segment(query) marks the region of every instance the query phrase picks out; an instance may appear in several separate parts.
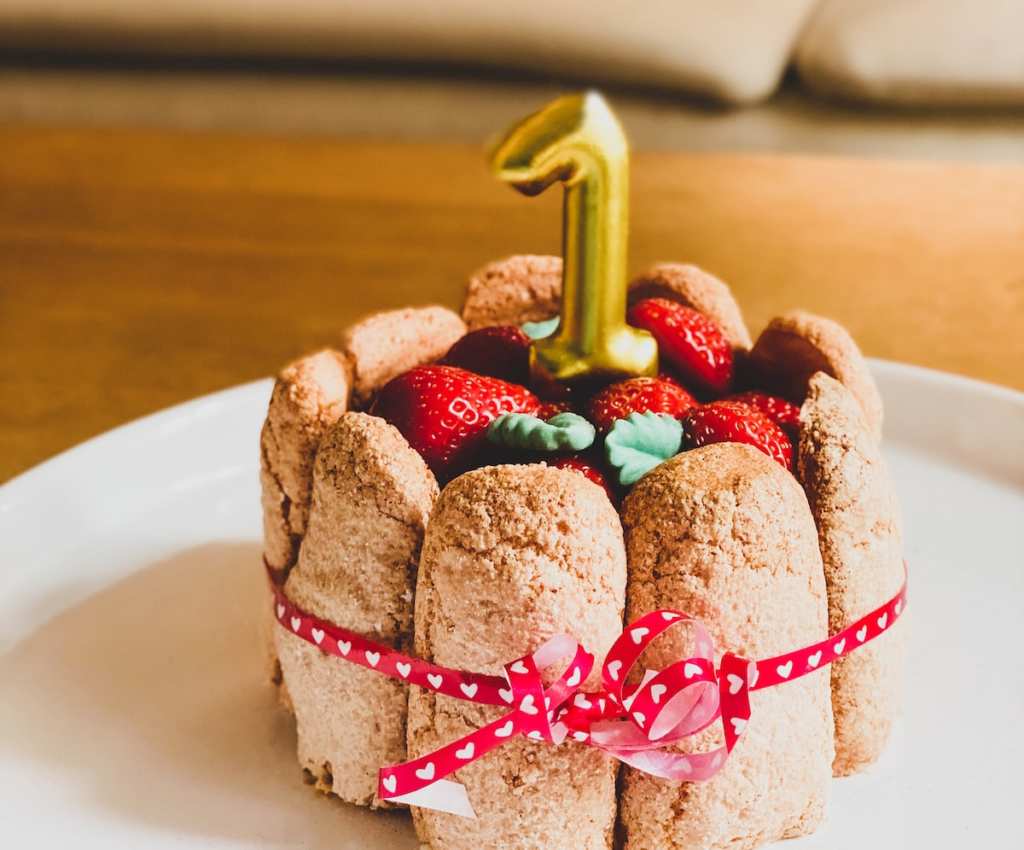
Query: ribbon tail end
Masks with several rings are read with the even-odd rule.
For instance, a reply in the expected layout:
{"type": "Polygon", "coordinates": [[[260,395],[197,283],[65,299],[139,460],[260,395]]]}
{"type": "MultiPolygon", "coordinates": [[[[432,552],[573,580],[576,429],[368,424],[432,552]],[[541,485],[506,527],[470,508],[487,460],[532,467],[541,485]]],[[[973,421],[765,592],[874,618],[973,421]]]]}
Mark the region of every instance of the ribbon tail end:
{"type": "Polygon", "coordinates": [[[398,796],[388,798],[388,802],[402,803],[423,808],[444,812],[471,819],[476,819],[476,814],[470,802],[464,786],[457,782],[441,779],[421,789],[398,796]]]}

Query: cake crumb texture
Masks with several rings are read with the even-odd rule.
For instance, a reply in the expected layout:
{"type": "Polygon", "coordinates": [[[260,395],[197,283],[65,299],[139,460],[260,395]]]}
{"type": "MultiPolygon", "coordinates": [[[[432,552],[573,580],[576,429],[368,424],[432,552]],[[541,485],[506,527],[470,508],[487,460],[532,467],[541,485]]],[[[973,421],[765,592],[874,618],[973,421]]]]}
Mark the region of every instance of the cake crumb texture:
{"type": "Polygon", "coordinates": [[[375,313],[354,324],[343,334],[342,347],[351,368],[354,406],[363,407],[369,403],[375,391],[393,378],[415,367],[439,359],[467,330],[460,316],[442,306],[426,306],[375,313]]]}
{"type": "Polygon", "coordinates": [[[802,403],[811,377],[820,370],[846,386],[859,405],[870,431],[876,440],[881,438],[883,413],[882,401],[875,382],[857,345],[847,330],[834,321],[802,311],[793,311],[773,319],[761,333],[750,354],[749,367],[753,375],[766,387],[798,404],[802,403]]]}
{"type": "Polygon", "coordinates": [[[662,263],[655,265],[629,283],[629,304],[648,298],[664,298],[681,303],[709,317],[719,325],[734,350],[747,352],[752,344],[751,336],[743,319],[741,311],[728,286],[715,276],[692,264],[662,263]]]}
{"type": "MultiPolygon", "coordinates": [[[[421,562],[416,607],[415,651],[418,656],[442,665],[500,675],[504,664],[535,650],[546,638],[563,631],[574,636],[601,659],[621,632],[626,568],[620,518],[601,489],[574,472],[537,465],[486,467],[458,477],[443,490],[427,531],[421,562]]],[[[440,850],[542,850],[607,850],[611,845],[615,813],[617,762],[598,751],[569,741],[557,748],[518,738],[457,772],[479,817],[475,821],[414,807],[413,814],[420,840],[440,850]]],[[[483,706],[412,688],[408,735],[410,756],[419,756],[472,732],[505,712],[499,707],[483,706]]],[[[595,671],[583,686],[596,686],[600,674],[595,671]]],[[[559,668],[546,674],[548,682],[563,672],[559,668]]]]}
{"type": "Polygon", "coordinates": [[[535,255],[516,255],[489,264],[476,272],[470,278],[462,311],[462,316],[470,330],[493,325],[516,325],[548,319],[559,313],[562,290],[562,257],[535,255]]]}
{"type": "MultiPolygon", "coordinates": [[[[825,584],[815,528],[805,495],[794,477],[761,452],[747,445],[720,443],[685,452],[657,467],[639,482],[623,504],[623,521],[630,568],[627,621],[660,607],[686,611],[704,622],[716,644],[716,662],[725,650],[756,660],[817,642],[828,634],[825,584]]],[[[624,850],[738,850],[813,832],[823,818],[829,791],[833,753],[833,725],[827,672],[751,694],[752,718],[721,772],[705,783],[672,783],[624,767],[619,815],[624,850]]],[[[644,665],[659,669],[692,653],[688,631],[677,627],[662,637],[645,653],[644,665]]],[[[683,751],[705,751],[723,743],[720,724],[680,744],[683,751]]]]}
{"type": "MultiPolygon", "coordinates": [[[[317,453],[309,521],[296,564],[285,583],[285,592],[291,601],[308,612],[374,640],[408,651],[412,642],[412,620],[418,558],[427,521],[438,493],[436,481],[422,460],[393,426],[376,417],[349,411],[326,434],[317,453]]],[[[318,786],[352,803],[375,806],[378,768],[405,758],[407,685],[329,655],[277,625],[276,642],[284,678],[296,712],[299,762],[318,786]]]]}
{"type": "MultiPolygon", "coordinates": [[[[898,506],[881,452],[868,428],[856,399],[845,386],[822,372],[811,377],[807,399],[802,407],[798,467],[817,526],[828,592],[830,632],[836,634],[898,593],[904,578],[901,524],[898,506]]],[[[879,638],[832,664],[832,699],[835,718],[836,758],[833,768],[836,775],[848,775],[866,767],[880,757],[901,704],[906,622],[901,619],[879,638]]]]}

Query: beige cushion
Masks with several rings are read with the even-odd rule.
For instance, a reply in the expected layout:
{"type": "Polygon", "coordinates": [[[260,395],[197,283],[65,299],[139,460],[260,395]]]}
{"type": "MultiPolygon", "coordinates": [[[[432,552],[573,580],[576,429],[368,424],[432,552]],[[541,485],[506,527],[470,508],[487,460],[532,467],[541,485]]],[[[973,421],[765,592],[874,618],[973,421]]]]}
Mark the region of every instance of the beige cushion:
{"type": "Polygon", "coordinates": [[[880,102],[949,105],[1024,104],[1024,0],[824,0],[800,41],[797,52],[798,69],[806,84],[823,93],[880,102]]]}
{"type": "Polygon", "coordinates": [[[0,42],[33,47],[140,51],[180,54],[262,54],[324,58],[422,60],[491,65],[672,88],[730,102],[748,102],[765,97],[775,89],[800,30],[817,0],[652,0],[633,4],[607,0],[519,0],[499,3],[476,0],[287,0],[176,0],[172,3],[154,3],[150,0],[6,0],[0,4],[0,42]]]}

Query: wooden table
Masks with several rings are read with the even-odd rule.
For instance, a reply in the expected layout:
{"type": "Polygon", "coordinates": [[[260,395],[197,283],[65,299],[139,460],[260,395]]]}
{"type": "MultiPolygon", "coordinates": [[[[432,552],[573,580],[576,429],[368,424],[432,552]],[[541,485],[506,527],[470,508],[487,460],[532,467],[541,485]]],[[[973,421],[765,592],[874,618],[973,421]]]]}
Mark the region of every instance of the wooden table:
{"type": "MultiPolygon", "coordinates": [[[[356,315],[378,308],[435,301],[457,306],[467,273],[492,258],[520,252],[557,253],[561,214],[557,190],[528,201],[490,179],[479,148],[116,131],[53,131],[11,128],[0,133],[0,481],[65,448],[134,417],[201,394],[271,373],[292,356],[329,341],[356,315]]],[[[634,157],[632,263],[634,270],[659,259],[688,260],[709,268],[732,284],[755,331],[775,312],[798,305],[837,318],[849,327],[866,352],[1024,388],[1024,168],[806,158],[648,153],[634,157]]]]}

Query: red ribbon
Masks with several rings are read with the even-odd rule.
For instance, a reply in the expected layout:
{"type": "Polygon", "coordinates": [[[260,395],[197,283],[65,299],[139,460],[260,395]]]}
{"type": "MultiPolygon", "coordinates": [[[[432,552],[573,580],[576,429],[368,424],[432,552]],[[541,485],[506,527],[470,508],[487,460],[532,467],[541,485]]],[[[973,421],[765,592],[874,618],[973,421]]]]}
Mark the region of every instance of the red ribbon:
{"type": "Polygon", "coordinates": [[[284,628],[330,654],[398,680],[458,699],[509,709],[491,723],[427,755],[379,770],[379,798],[473,816],[463,787],[444,778],[518,735],[557,745],[568,739],[601,749],[630,766],[665,779],[699,781],[715,775],[743,733],[751,716],[749,693],[788,682],[817,671],[886,632],[906,607],[906,579],[896,595],[834,636],[802,649],[755,662],[727,652],[716,670],[712,640],[702,623],[681,612],[667,609],[650,612],[629,625],[611,647],[601,668],[601,689],[587,693],[581,689],[596,659],[568,635],[553,636],[534,652],[506,664],[504,677],[484,675],[435,665],[404,654],[304,612],[291,603],[269,569],[276,618],[284,628]],[[663,632],[684,623],[693,629],[694,656],[674,662],[660,671],[646,671],[639,685],[627,686],[628,675],[647,647],[663,632]],[[725,745],[704,753],[683,753],[666,748],[721,719],[725,745]],[[573,658],[560,677],[545,689],[540,673],[568,656],[573,658]]]}

